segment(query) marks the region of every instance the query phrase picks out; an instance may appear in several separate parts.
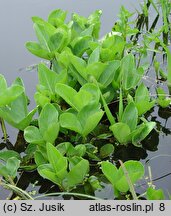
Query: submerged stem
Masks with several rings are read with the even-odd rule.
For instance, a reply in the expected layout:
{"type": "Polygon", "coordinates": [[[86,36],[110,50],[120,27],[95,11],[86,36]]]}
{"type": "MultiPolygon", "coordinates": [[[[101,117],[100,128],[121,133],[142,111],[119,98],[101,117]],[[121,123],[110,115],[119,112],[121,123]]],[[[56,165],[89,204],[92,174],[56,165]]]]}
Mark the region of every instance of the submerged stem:
{"type": "Polygon", "coordinates": [[[7,132],[4,120],[1,118],[0,117],[0,122],[3,134],[4,140],[7,141],[7,132]]]}
{"type": "Polygon", "coordinates": [[[57,192],[55,193],[51,193],[38,196],[34,197],[34,201],[36,199],[43,198],[47,196],[63,195],[78,196],[83,197],[88,199],[97,200],[103,200],[100,198],[89,195],[79,193],[69,192],[57,192]]]}

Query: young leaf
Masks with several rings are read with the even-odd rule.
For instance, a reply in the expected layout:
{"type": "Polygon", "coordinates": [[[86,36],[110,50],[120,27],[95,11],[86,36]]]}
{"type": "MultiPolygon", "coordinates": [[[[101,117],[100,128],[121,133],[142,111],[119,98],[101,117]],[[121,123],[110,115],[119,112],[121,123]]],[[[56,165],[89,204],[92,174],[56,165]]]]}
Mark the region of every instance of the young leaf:
{"type": "Polygon", "coordinates": [[[54,10],[49,14],[48,18],[48,22],[54,26],[54,27],[58,27],[63,24],[66,18],[67,12],[60,9],[56,9],[58,10],[54,10]]]}
{"type": "Polygon", "coordinates": [[[56,173],[57,173],[64,169],[65,171],[67,168],[67,159],[64,157],[62,155],[51,143],[47,143],[46,146],[47,150],[47,154],[48,158],[49,161],[56,173]]]}
{"type": "Polygon", "coordinates": [[[164,108],[168,107],[171,103],[171,98],[167,97],[165,91],[161,88],[160,87],[158,88],[157,89],[158,98],[157,101],[160,107],[161,106],[163,108],[164,108]]]}
{"type": "Polygon", "coordinates": [[[141,83],[137,89],[135,95],[135,104],[138,110],[138,115],[140,116],[148,111],[154,106],[155,102],[155,100],[151,101],[150,100],[150,95],[148,90],[146,86],[142,83],[141,83]]]}
{"type": "Polygon", "coordinates": [[[37,166],[44,165],[42,164],[47,164],[48,162],[49,161],[45,158],[40,150],[37,150],[34,155],[34,158],[37,166]]]}
{"type": "Polygon", "coordinates": [[[131,131],[132,131],[136,128],[138,119],[138,113],[137,108],[136,108],[134,103],[132,101],[131,103],[127,105],[123,113],[121,121],[122,122],[128,125],[131,131]]]}
{"type": "Polygon", "coordinates": [[[89,169],[89,162],[87,160],[83,159],[78,163],[78,164],[73,167],[66,177],[66,179],[62,181],[64,182],[62,183],[64,187],[64,188],[68,188],[69,189],[77,185],[78,184],[83,183],[84,179],[86,175],[87,173],[88,175],[89,169]]]}
{"type": "Polygon", "coordinates": [[[82,86],[86,83],[87,83],[87,78],[86,67],[86,63],[83,59],[78,57],[74,55],[69,55],[70,63],[69,68],[73,77],[75,77],[82,86]]]}
{"type": "MultiPolygon", "coordinates": [[[[2,107],[0,107],[0,116],[3,116],[4,121],[5,120],[11,125],[21,130],[23,130],[29,125],[31,121],[33,116],[37,110],[37,108],[33,109],[32,111],[28,113],[27,105],[28,101],[28,100],[24,92],[23,93],[24,89],[22,81],[20,78],[18,78],[14,81],[13,86],[18,86],[22,88],[23,89],[21,94],[11,102],[8,106],[2,107]],[[20,109],[20,113],[19,111],[20,109]]],[[[15,95],[14,91],[13,94],[15,95]]],[[[7,95],[6,96],[7,98],[7,95]]],[[[10,97],[9,98],[10,100],[10,97]]]]}
{"type": "Polygon", "coordinates": [[[3,106],[5,106],[9,104],[13,101],[23,93],[24,89],[22,86],[13,84],[12,83],[11,87],[7,88],[7,86],[4,76],[0,74],[0,85],[1,83],[0,90],[0,107],[3,106]]]}

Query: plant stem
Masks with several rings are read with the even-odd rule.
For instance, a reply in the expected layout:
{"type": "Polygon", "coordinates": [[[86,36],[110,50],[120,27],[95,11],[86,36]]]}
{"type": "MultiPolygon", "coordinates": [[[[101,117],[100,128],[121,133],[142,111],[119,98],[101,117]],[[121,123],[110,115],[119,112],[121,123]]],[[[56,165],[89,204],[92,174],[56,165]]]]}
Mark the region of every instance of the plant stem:
{"type": "Polygon", "coordinates": [[[137,196],[133,185],[128,172],[125,167],[122,161],[120,159],[119,162],[122,168],[124,173],[127,180],[127,182],[130,188],[130,191],[134,200],[138,200],[138,197],[137,196]]]}
{"type": "Polygon", "coordinates": [[[0,122],[3,134],[3,136],[6,143],[7,140],[7,130],[6,129],[4,120],[1,118],[0,117],[0,122]]]}
{"type": "Polygon", "coordinates": [[[35,200],[25,191],[24,191],[16,186],[11,184],[0,182],[0,185],[5,188],[9,190],[12,190],[13,191],[20,196],[21,196],[21,198],[29,200],[35,200]]]}
{"type": "Polygon", "coordinates": [[[103,200],[100,198],[84,194],[79,193],[65,192],[57,192],[55,193],[51,193],[35,197],[34,196],[34,201],[36,199],[43,198],[47,196],[51,196],[55,195],[53,196],[58,195],[66,195],[77,196],[84,197],[88,199],[97,200],[103,200]]]}

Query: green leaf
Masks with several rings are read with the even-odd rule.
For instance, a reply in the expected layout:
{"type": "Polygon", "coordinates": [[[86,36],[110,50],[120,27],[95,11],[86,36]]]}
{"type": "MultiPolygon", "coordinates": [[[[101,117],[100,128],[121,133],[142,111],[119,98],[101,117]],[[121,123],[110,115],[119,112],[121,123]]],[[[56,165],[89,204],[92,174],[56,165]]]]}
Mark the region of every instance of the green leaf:
{"type": "Polygon", "coordinates": [[[67,85],[58,83],[57,85],[56,83],[56,93],[61,97],[73,108],[77,111],[80,111],[82,108],[91,103],[95,103],[94,102],[97,104],[99,100],[100,96],[99,89],[93,84],[88,83],[81,87],[79,91],[80,92],[75,91],[74,89],[67,85]],[[83,99],[84,97],[84,101],[83,99]]]}
{"type": "Polygon", "coordinates": [[[149,92],[147,88],[144,84],[145,83],[141,83],[137,89],[135,95],[135,103],[142,102],[142,101],[147,102],[151,101],[150,100],[150,97],[149,92]]]}
{"type": "Polygon", "coordinates": [[[40,114],[38,121],[40,133],[45,141],[48,142],[54,143],[54,142],[58,135],[59,131],[58,113],[57,109],[51,104],[46,104],[43,108],[40,114]]]}
{"type": "Polygon", "coordinates": [[[0,159],[4,161],[7,161],[9,158],[14,157],[18,159],[19,161],[21,159],[20,154],[17,152],[12,150],[9,150],[5,151],[1,151],[0,154],[0,159]]]}
{"type": "Polygon", "coordinates": [[[34,155],[34,158],[37,166],[44,165],[42,164],[47,164],[48,162],[44,156],[43,155],[41,151],[39,150],[37,150],[34,155]]]}
{"type": "Polygon", "coordinates": [[[169,49],[167,48],[166,47],[167,57],[167,69],[168,73],[167,78],[169,90],[171,87],[171,53],[169,49]]]}
{"type": "Polygon", "coordinates": [[[67,159],[64,157],[63,156],[51,143],[47,143],[46,146],[47,150],[47,154],[48,158],[49,161],[56,173],[60,172],[62,170],[66,170],[67,168],[67,159]]]}
{"type": "Polygon", "coordinates": [[[146,195],[148,200],[164,200],[165,198],[164,193],[162,189],[159,189],[157,190],[150,187],[147,189],[147,195],[146,195]]]}
{"type": "Polygon", "coordinates": [[[81,57],[88,48],[89,50],[89,43],[92,39],[92,37],[88,36],[83,36],[85,37],[80,37],[75,39],[72,43],[74,43],[73,47],[73,51],[74,55],[79,56],[77,57],[81,57]]]}
{"type": "Polygon", "coordinates": [[[92,176],[89,177],[88,181],[93,189],[95,191],[99,189],[102,189],[102,187],[97,177],[92,175],[92,176]]]}
{"type": "Polygon", "coordinates": [[[82,132],[80,133],[84,136],[87,136],[89,133],[93,131],[93,130],[97,125],[101,119],[104,113],[103,111],[99,109],[97,105],[94,105],[94,106],[90,104],[90,105],[85,106],[78,114],[78,119],[81,124],[82,128],[82,132]]]}
{"type": "Polygon", "coordinates": [[[120,65],[120,61],[116,60],[109,62],[107,66],[101,75],[99,79],[99,82],[106,88],[113,80],[116,72],[120,65]]]}
{"type": "Polygon", "coordinates": [[[138,115],[140,116],[148,111],[154,106],[155,102],[155,100],[154,100],[150,102],[150,95],[148,90],[146,86],[142,83],[141,84],[137,89],[135,95],[135,104],[138,110],[138,115]]]}
{"type": "Polygon", "coordinates": [[[85,85],[83,84],[87,83],[87,78],[86,67],[86,63],[83,59],[78,57],[74,55],[69,55],[70,63],[69,68],[73,77],[75,77],[81,85],[85,85]]]}
{"type": "Polygon", "coordinates": [[[100,57],[100,48],[98,47],[95,49],[94,49],[90,56],[88,60],[88,64],[90,64],[98,62],[100,57]]]}
{"type": "Polygon", "coordinates": [[[131,140],[128,137],[129,134],[130,136],[131,131],[128,125],[124,123],[120,122],[115,124],[114,123],[111,127],[110,125],[110,129],[113,133],[115,138],[122,144],[126,144],[131,140]]]}
{"type": "Polygon", "coordinates": [[[57,94],[61,97],[73,108],[77,110],[78,110],[77,105],[73,99],[77,94],[77,91],[75,90],[71,87],[67,85],[58,83],[57,82],[56,87],[55,89],[57,94]]]}
{"type": "MultiPolygon", "coordinates": [[[[124,165],[131,180],[132,184],[136,183],[139,180],[144,176],[144,167],[141,162],[130,160],[126,162],[125,161],[124,165]]],[[[120,167],[118,171],[118,180],[115,184],[115,187],[121,192],[127,192],[129,189],[129,185],[127,179],[121,166],[120,167]]]]}
{"type": "Polygon", "coordinates": [[[86,69],[87,76],[88,75],[90,75],[95,76],[93,77],[97,80],[99,80],[99,78],[104,71],[107,65],[107,64],[99,62],[94,62],[96,63],[89,64],[86,69]]]}
{"type": "Polygon", "coordinates": [[[140,80],[144,72],[145,71],[141,70],[137,71],[135,65],[134,56],[131,54],[126,55],[122,60],[121,63],[121,69],[122,79],[123,87],[126,91],[127,90],[137,87],[136,86],[140,80]]]}
{"type": "Polygon", "coordinates": [[[93,34],[92,32],[93,37],[97,39],[99,38],[100,26],[101,24],[100,19],[102,12],[101,10],[97,10],[94,12],[88,17],[87,22],[88,25],[93,25],[94,29],[93,30],[93,34]]]}
{"type": "Polygon", "coordinates": [[[83,183],[84,179],[86,175],[87,173],[88,175],[89,169],[89,162],[87,160],[83,159],[78,163],[78,164],[73,167],[66,177],[67,178],[63,181],[62,185],[63,183],[64,188],[68,188],[69,189],[81,183],[83,183]]]}
{"type": "Polygon", "coordinates": [[[55,27],[54,27],[50,24],[42,20],[37,20],[34,24],[34,29],[36,33],[38,39],[41,47],[46,50],[50,52],[53,49],[48,42],[49,40],[50,42],[50,37],[55,33],[56,29],[55,27]]]}
{"type": "Polygon", "coordinates": [[[41,145],[45,143],[45,141],[43,139],[42,135],[40,133],[39,129],[37,127],[33,126],[28,126],[24,131],[24,136],[25,140],[29,143],[41,145]]]}
{"type": "Polygon", "coordinates": [[[5,106],[9,104],[17,98],[22,94],[24,90],[22,86],[14,84],[11,85],[11,87],[7,88],[6,82],[4,76],[0,74],[0,84],[3,86],[0,86],[0,107],[3,106],[5,106]]]}
{"type": "Polygon", "coordinates": [[[58,10],[54,10],[49,14],[48,18],[48,22],[52,24],[53,26],[58,27],[63,24],[66,18],[67,12],[60,9],[56,9],[58,10]]]}
{"type": "Polygon", "coordinates": [[[121,122],[122,122],[128,125],[131,131],[132,131],[136,128],[138,119],[138,112],[136,107],[134,103],[132,102],[128,104],[125,109],[122,116],[121,122]]]}
{"type": "MultiPolygon", "coordinates": [[[[31,121],[33,116],[37,110],[37,108],[33,109],[29,114],[28,112],[27,105],[28,101],[27,97],[23,91],[20,95],[7,106],[3,107],[0,107],[0,116],[5,120],[11,125],[21,130],[23,130],[29,125],[31,121]],[[20,113],[19,111],[20,109],[20,113]]],[[[21,79],[19,78],[18,78],[14,81],[13,85],[15,86],[19,86],[23,88],[23,84],[21,79]]]]}
{"type": "Polygon", "coordinates": [[[83,157],[84,156],[86,152],[86,148],[85,145],[81,144],[77,145],[76,144],[75,149],[76,151],[75,156],[83,157]]]}
{"type": "Polygon", "coordinates": [[[101,168],[103,173],[105,176],[105,177],[112,183],[113,187],[118,180],[118,171],[116,167],[117,166],[115,166],[111,163],[107,161],[103,161],[101,164],[101,168]]]}
{"type": "Polygon", "coordinates": [[[60,52],[69,44],[70,40],[70,32],[67,26],[61,26],[58,28],[57,29],[54,34],[50,36],[48,43],[51,48],[50,50],[54,52],[60,52]]]}
{"type": "Polygon", "coordinates": [[[165,91],[161,88],[160,87],[158,88],[157,89],[158,98],[157,101],[160,107],[161,106],[163,108],[164,108],[168,107],[171,103],[171,98],[167,97],[165,91]]]}
{"type": "Polygon", "coordinates": [[[25,45],[28,50],[29,51],[33,54],[39,57],[44,59],[51,60],[54,58],[54,54],[45,49],[42,48],[41,45],[36,42],[27,42],[26,45],[25,45]]]}
{"type": "Polygon", "coordinates": [[[6,168],[8,172],[8,175],[11,177],[15,178],[17,175],[17,171],[20,166],[20,159],[19,161],[16,157],[12,157],[8,159],[6,164],[6,168]]]}
{"type": "Polygon", "coordinates": [[[42,107],[46,105],[46,104],[51,102],[51,99],[48,97],[44,95],[42,94],[44,93],[36,92],[34,95],[34,99],[37,105],[41,105],[39,106],[42,107]]]}
{"type": "Polygon", "coordinates": [[[61,181],[56,175],[51,165],[49,164],[42,164],[44,165],[40,165],[37,169],[38,173],[44,178],[49,180],[58,185],[61,187],[61,181]]]}
{"type": "Polygon", "coordinates": [[[102,159],[108,157],[112,154],[113,154],[114,150],[114,146],[113,145],[109,143],[110,144],[107,144],[103,145],[100,149],[100,156],[102,159]]]}
{"type": "Polygon", "coordinates": [[[136,130],[132,132],[131,137],[132,135],[132,142],[134,145],[139,147],[140,142],[146,138],[151,131],[152,131],[156,124],[155,122],[145,122],[147,123],[142,123],[136,130]]]}
{"type": "Polygon", "coordinates": [[[49,90],[49,91],[52,95],[55,94],[55,87],[56,83],[65,83],[67,80],[67,75],[66,71],[63,71],[59,74],[58,74],[55,72],[49,69],[43,64],[39,64],[38,67],[38,73],[39,83],[40,85],[45,87],[45,89],[49,90]]]}
{"type": "Polygon", "coordinates": [[[60,123],[61,126],[68,129],[72,130],[81,134],[82,132],[82,127],[76,115],[71,113],[65,113],[61,114],[59,119],[60,123]]]}

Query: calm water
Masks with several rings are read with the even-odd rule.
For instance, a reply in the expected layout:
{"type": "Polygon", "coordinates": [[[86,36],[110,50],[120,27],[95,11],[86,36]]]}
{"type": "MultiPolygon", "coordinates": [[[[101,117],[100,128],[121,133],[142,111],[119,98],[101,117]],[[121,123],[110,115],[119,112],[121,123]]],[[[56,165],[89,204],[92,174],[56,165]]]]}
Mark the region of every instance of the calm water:
{"type": "MultiPolygon", "coordinates": [[[[9,0],[0,0],[0,23],[1,27],[0,40],[0,73],[6,77],[8,84],[9,84],[18,76],[22,77],[23,80],[26,87],[26,91],[29,97],[32,98],[36,88],[37,79],[37,75],[35,71],[29,72],[24,71],[26,67],[39,62],[41,60],[31,54],[25,49],[24,45],[26,41],[36,40],[32,25],[31,16],[39,16],[45,19],[51,10],[59,8],[67,10],[69,15],[73,12],[79,13],[80,15],[87,16],[96,9],[101,9],[103,12],[102,18],[101,37],[110,30],[117,18],[120,6],[123,5],[130,11],[134,11],[135,8],[139,8],[139,0],[64,0],[29,0],[25,1],[21,0],[17,0],[13,1],[9,0]]],[[[145,154],[146,159],[144,161],[153,158],[149,163],[151,167],[153,180],[170,172],[171,162],[171,152],[171,134],[166,134],[162,132],[152,141],[156,143],[156,148],[153,147],[150,151],[146,151],[145,154]],[[158,156],[157,159],[153,157],[158,156]]],[[[165,192],[170,191],[171,193],[171,175],[160,180],[155,181],[154,184],[158,187],[165,188],[165,192]]],[[[161,123],[163,127],[170,131],[171,127],[171,118],[165,119],[159,116],[156,119],[161,123]]],[[[16,137],[16,130],[9,127],[9,131],[10,140],[15,141],[16,137]]],[[[2,199],[6,197],[6,191],[0,189],[0,196],[2,199]]],[[[34,103],[32,102],[30,106],[33,107],[34,103]]],[[[156,109],[155,114],[159,111],[156,109]]],[[[2,135],[0,130],[0,132],[0,138],[2,135]]],[[[110,195],[110,188],[109,193],[110,195]]]]}

